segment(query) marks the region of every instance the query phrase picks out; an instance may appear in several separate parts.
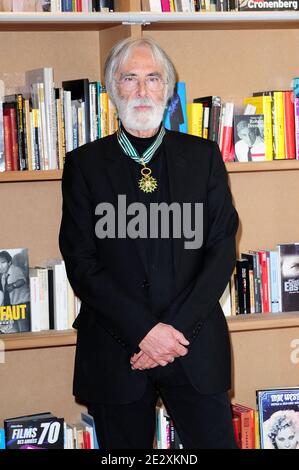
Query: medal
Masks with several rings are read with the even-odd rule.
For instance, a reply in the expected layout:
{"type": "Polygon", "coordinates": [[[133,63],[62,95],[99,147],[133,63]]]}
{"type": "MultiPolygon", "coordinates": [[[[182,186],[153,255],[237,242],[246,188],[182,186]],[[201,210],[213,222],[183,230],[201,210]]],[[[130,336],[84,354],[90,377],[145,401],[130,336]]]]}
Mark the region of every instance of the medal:
{"type": "Polygon", "coordinates": [[[146,166],[142,160],[142,163],[145,167],[141,169],[141,173],[142,177],[139,181],[139,187],[142,191],[146,193],[150,193],[154,191],[157,187],[157,180],[153,177],[151,175],[152,172],[150,168],[146,167],[146,166]]]}
{"type": "Polygon", "coordinates": [[[146,166],[153,156],[161,144],[163,140],[165,134],[165,130],[163,126],[162,126],[158,135],[154,142],[150,146],[140,157],[135,149],[126,135],[120,127],[118,131],[117,136],[118,142],[122,149],[125,154],[130,157],[135,161],[144,166],[141,170],[141,177],[138,182],[139,189],[146,193],[151,193],[157,188],[158,184],[156,178],[150,175],[152,172],[150,168],[146,166]]]}

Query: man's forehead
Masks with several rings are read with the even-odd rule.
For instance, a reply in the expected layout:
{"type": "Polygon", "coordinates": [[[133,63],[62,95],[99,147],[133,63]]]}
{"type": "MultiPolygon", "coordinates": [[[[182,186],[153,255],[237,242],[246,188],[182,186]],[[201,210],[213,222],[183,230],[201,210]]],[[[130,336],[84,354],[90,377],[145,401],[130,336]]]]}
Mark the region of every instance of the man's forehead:
{"type": "Polygon", "coordinates": [[[153,72],[162,72],[162,65],[157,61],[152,52],[149,48],[143,47],[138,48],[134,48],[130,53],[126,59],[121,63],[118,69],[119,72],[128,71],[135,69],[143,68],[149,69],[153,72]]]}

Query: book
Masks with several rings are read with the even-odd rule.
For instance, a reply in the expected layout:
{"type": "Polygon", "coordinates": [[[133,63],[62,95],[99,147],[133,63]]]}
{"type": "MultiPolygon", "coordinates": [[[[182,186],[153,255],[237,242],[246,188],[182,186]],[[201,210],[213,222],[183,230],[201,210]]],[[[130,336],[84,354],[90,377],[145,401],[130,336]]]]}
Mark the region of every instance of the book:
{"type": "MultiPolygon", "coordinates": [[[[236,439],[238,447],[244,449],[254,449],[255,445],[255,410],[252,408],[239,404],[231,404],[233,417],[238,417],[240,421],[239,428],[236,439]]],[[[236,429],[235,434],[236,436],[236,429]]],[[[234,420],[233,423],[234,426],[234,420]]]]}
{"type": "Polygon", "coordinates": [[[221,98],[218,96],[208,96],[204,97],[196,98],[192,101],[195,103],[202,103],[205,111],[207,109],[209,110],[208,117],[208,133],[207,138],[216,142],[218,141],[219,126],[219,122],[221,110],[221,98]]]}
{"type": "Polygon", "coordinates": [[[286,387],[284,388],[257,390],[256,397],[259,416],[260,444],[262,449],[295,449],[299,448],[299,387],[286,387]]]}
{"type": "Polygon", "coordinates": [[[280,295],[279,294],[280,304],[280,311],[286,312],[299,310],[299,243],[290,243],[286,244],[278,244],[278,261],[279,267],[278,272],[280,295]]]}
{"type": "Polygon", "coordinates": [[[7,449],[64,449],[64,418],[58,418],[49,412],[39,414],[36,414],[5,419],[4,423],[6,446],[7,449]]]}
{"type": "Polygon", "coordinates": [[[84,122],[85,128],[84,134],[85,132],[85,136],[84,142],[90,142],[90,107],[89,84],[89,79],[74,79],[76,80],[62,81],[62,86],[64,91],[71,92],[71,101],[76,101],[84,104],[84,122]]]}
{"type": "Polygon", "coordinates": [[[0,249],[0,334],[12,333],[30,331],[30,287],[29,280],[28,251],[26,248],[21,248],[17,249],[0,249]]]}
{"type": "Polygon", "coordinates": [[[4,81],[0,79],[0,172],[5,171],[5,167],[4,148],[4,132],[3,111],[4,91],[4,81]]]}
{"type": "Polygon", "coordinates": [[[187,125],[186,97],[186,86],[185,82],[178,82],[175,87],[174,93],[166,109],[164,117],[164,125],[167,129],[186,133],[188,132],[187,125]]]}
{"type": "Polygon", "coordinates": [[[266,160],[266,150],[264,136],[264,115],[234,115],[234,141],[235,159],[240,162],[249,161],[262,161],[266,160]]]}

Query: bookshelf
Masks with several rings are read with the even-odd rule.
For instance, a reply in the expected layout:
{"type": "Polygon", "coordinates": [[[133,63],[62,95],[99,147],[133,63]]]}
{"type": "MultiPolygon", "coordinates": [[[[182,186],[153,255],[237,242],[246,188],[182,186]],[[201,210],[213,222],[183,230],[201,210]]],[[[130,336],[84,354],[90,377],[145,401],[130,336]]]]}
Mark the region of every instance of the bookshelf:
{"type": "MultiPolygon", "coordinates": [[[[124,37],[149,35],[155,38],[168,53],[176,65],[180,79],[187,81],[187,100],[213,93],[241,105],[242,98],[257,90],[268,89],[289,89],[292,77],[298,75],[299,41],[299,14],[295,12],[243,13],[167,14],[139,13],[139,0],[125,0],[118,2],[119,11],[107,14],[0,14],[0,70],[11,75],[13,86],[22,79],[21,72],[43,66],[54,66],[55,82],[59,87],[62,81],[74,78],[99,79],[106,55],[115,42],[124,37]]],[[[75,403],[72,393],[72,380],[76,335],[75,331],[51,332],[1,336],[1,344],[5,349],[5,362],[0,364],[2,382],[1,401],[7,405],[1,408],[0,421],[6,417],[49,410],[58,416],[63,416],[70,422],[76,421],[83,407],[75,403]]],[[[237,239],[239,252],[249,249],[272,248],[279,242],[299,241],[299,228],[296,203],[299,199],[299,161],[275,161],[258,163],[227,163],[232,193],[241,221],[237,239]]],[[[255,389],[271,386],[297,385],[299,364],[290,360],[295,341],[299,336],[299,312],[289,314],[244,316],[228,319],[233,355],[234,400],[251,406],[255,405],[255,389]]],[[[61,170],[33,172],[15,172],[0,174],[0,200],[5,202],[2,206],[1,248],[28,246],[30,266],[48,259],[60,257],[57,240],[61,213],[61,170]]]]}

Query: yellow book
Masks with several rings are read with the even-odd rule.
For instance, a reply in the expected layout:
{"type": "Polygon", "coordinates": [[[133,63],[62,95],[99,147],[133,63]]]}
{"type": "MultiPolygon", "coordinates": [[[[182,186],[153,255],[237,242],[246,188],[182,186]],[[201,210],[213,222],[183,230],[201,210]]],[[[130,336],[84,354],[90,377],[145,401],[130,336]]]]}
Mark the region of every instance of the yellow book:
{"type": "Polygon", "coordinates": [[[273,147],[272,114],[272,100],[271,96],[258,96],[254,97],[249,97],[244,99],[243,102],[244,105],[251,104],[256,107],[256,114],[264,114],[264,135],[265,147],[266,151],[265,154],[266,160],[273,160],[273,147]]]}
{"type": "Polygon", "coordinates": [[[108,114],[109,128],[108,130],[109,134],[112,134],[117,131],[118,127],[118,115],[116,107],[114,105],[108,97],[108,114]]]}
{"type": "Polygon", "coordinates": [[[106,91],[101,90],[100,93],[100,100],[101,120],[101,137],[105,137],[105,136],[109,135],[109,130],[108,109],[108,95],[106,91]]]}
{"type": "Polygon", "coordinates": [[[62,107],[61,98],[57,98],[56,101],[57,126],[58,144],[58,167],[59,169],[63,169],[65,160],[65,142],[64,125],[64,121],[62,107]]]}
{"type": "Polygon", "coordinates": [[[176,11],[175,8],[174,0],[170,0],[170,10],[171,12],[175,12],[176,11]]]}
{"type": "Polygon", "coordinates": [[[201,103],[187,103],[187,114],[188,130],[188,134],[194,135],[200,137],[202,137],[203,120],[203,104],[201,103]]]}
{"type": "Polygon", "coordinates": [[[274,118],[274,125],[275,131],[274,135],[275,147],[276,150],[274,158],[277,159],[285,159],[285,143],[284,120],[284,111],[283,94],[282,90],[273,92],[274,118]]]}
{"type": "Polygon", "coordinates": [[[255,421],[254,425],[255,427],[255,449],[260,449],[260,439],[259,422],[259,414],[257,410],[255,410],[254,417],[255,421]]]}

